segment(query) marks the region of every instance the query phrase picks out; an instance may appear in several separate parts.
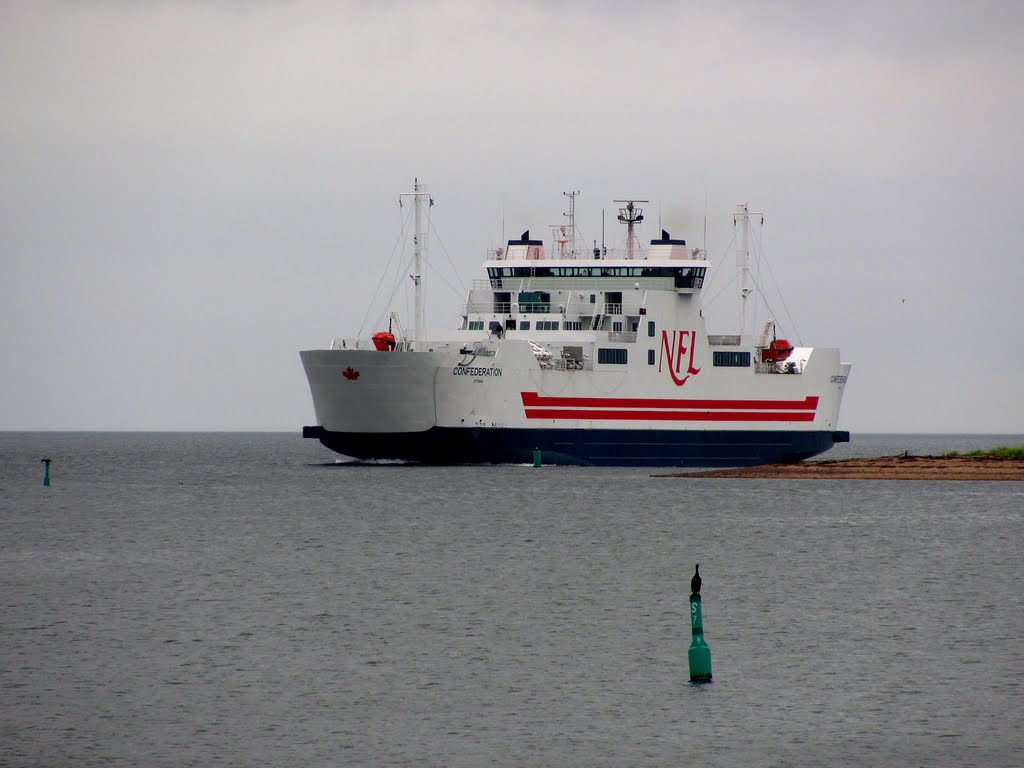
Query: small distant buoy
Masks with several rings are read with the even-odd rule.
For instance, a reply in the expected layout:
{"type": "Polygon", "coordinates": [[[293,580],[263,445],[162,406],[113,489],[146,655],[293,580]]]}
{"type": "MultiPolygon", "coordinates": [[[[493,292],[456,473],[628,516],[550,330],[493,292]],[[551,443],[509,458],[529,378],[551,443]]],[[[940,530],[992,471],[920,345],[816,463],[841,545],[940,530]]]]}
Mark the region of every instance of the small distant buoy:
{"type": "Polygon", "coordinates": [[[542,457],[541,452],[539,448],[535,448],[533,452],[533,462],[535,468],[540,468],[542,465],[542,457]]]}
{"type": "Polygon", "coordinates": [[[701,578],[695,573],[691,583],[692,593],[689,598],[691,618],[692,638],[688,653],[690,681],[700,683],[712,681],[711,652],[703,636],[702,611],[702,599],[700,594],[701,578]]]}
{"type": "Polygon", "coordinates": [[[45,458],[40,461],[45,464],[45,472],[43,482],[44,487],[48,487],[51,485],[50,472],[50,465],[53,459],[45,458]]]}

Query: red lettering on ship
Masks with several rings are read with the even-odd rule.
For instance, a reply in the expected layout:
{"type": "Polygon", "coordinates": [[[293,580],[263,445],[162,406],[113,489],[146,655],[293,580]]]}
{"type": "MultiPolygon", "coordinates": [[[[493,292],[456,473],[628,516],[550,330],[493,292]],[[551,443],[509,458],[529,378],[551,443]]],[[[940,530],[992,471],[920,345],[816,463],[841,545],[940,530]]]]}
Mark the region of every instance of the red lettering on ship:
{"type": "Polygon", "coordinates": [[[658,372],[662,371],[663,363],[667,365],[667,370],[673,381],[678,386],[683,386],[691,375],[699,374],[701,368],[695,367],[694,363],[696,332],[684,330],[677,331],[673,330],[670,338],[667,330],[662,330],[662,341],[660,350],[658,372]],[[684,357],[688,357],[688,361],[686,374],[680,377],[681,369],[684,357]]]}

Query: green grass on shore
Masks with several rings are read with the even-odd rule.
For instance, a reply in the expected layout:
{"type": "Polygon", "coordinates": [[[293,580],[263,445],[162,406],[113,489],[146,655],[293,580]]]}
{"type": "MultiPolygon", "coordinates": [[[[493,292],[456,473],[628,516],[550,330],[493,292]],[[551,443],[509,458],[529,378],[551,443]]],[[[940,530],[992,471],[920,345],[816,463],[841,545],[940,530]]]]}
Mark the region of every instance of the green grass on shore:
{"type": "MultiPolygon", "coordinates": [[[[962,455],[969,457],[990,457],[1014,459],[1024,459],[1024,446],[1014,446],[1012,447],[1002,446],[991,449],[970,451],[962,455]]],[[[953,451],[942,455],[945,458],[953,458],[961,455],[957,451],[953,451]]]]}

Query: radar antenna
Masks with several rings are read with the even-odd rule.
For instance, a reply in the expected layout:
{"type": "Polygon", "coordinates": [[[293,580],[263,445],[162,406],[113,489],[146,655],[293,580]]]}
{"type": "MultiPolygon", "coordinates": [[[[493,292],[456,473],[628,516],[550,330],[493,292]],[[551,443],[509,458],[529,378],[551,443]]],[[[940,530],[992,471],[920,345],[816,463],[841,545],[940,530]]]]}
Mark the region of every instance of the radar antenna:
{"type": "Polygon", "coordinates": [[[631,260],[635,258],[635,252],[634,247],[637,243],[635,232],[635,224],[642,222],[644,218],[642,209],[634,205],[637,203],[646,203],[650,201],[646,200],[624,200],[615,200],[616,203],[626,203],[625,208],[619,208],[618,221],[627,225],[626,259],[631,260]]]}

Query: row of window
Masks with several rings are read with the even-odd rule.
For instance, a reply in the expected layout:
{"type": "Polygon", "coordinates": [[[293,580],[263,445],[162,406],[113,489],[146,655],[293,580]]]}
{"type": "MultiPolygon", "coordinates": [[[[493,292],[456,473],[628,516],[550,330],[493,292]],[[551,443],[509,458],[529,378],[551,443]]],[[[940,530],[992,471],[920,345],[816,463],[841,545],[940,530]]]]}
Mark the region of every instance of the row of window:
{"type": "MultiPolygon", "coordinates": [[[[751,353],[747,351],[724,351],[714,350],[712,364],[716,367],[751,367],[751,353]]],[[[598,363],[605,364],[627,364],[628,356],[628,350],[623,348],[598,348],[598,363]]],[[[535,330],[542,331],[560,330],[559,321],[539,320],[536,324],[535,330]]],[[[485,322],[477,320],[468,322],[468,330],[482,330],[485,322]]],[[[581,322],[567,321],[565,325],[565,330],[581,330],[581,322]]],[[[655,349],[648,349],[648,365],[656,365],[656,353],[655,349]]],[[[521,321],[518,325],[519,330],[531,330],[531,321],[521,321]]],[[[655,337],[655,325],[654,321],[648,321],[648,336],[655,337]]],[[[621,323],[615,323],[619,326],[616,330],[621,331],[621,323]]],[[[500,328],[500,324],[494,323],[495,327],[500,328]]]]}
{"type": "MultiPolygon", "coordinates": [[[[728,352],[714,351],[713,356],[713,365],[717,367],[750,367],[751,352],[728,352]]],[[[628,350],[624,348],[598,348],[598,354],[597,363],[602,364],[620,364],[624,365],[628,363],[628,350]]],[[[648,349],[648,365],[656,365],[656,353],[655,349],[648,349]]]]}
{"type": "MultiPolygon", "coordinates": [[[[751,352],[713,351],[713,366],[718,367],[750,367],[751,352]]],[[[648,364],[652,366],[656,364],[656,353],[654,349],[648,349],[648,364]]]]}
{"type": "MultiPolygon", "coordinates": [[[[535,326],[531,326],[531,321],[521,321],[515,326],[510,326],[508,330],[517,330],[527,331],[532,329],[540,331],[556,331],[562,329],[570,331],[578,331],[582,330],[582,322],[578,321],[567,321],[562,324],[558,321],[552,320],[537,320],[535,326]]],[[[467,326],[468,330],[482,330],[486,327],[483,320],[469,320],[467,326]]],[[[488,330],[501,329],[501,324],[497,322],[492,322],[488,330]]]]}
{"type": "Polygon", "coordinates": [[[531,266],[529,267],[494,267],[488,268],[489,277],[493,279],[503,277],[700,277],[704,277],[706,267],[604,267],[551,267],[531,266]]]}
{"type": "MultiPolygon", "coordinates": [[[[750,367],[751,352],[726,352],[714,351],[713,356],[713,366],[739,367],[750,367]]],[[[628,350],[624,348],[598,348],[598,363],[607,364],[627,364],[628,356],[628,350]]],[[[653,366],[656,362],[656,353],[655,349],[648,349],[648,364],[653,366]]]]}
{"type": "Polygon", "coordinates": [[[532,267],[490,267],[488,271],[491,286],[496,289],[503,288],[503,278],[618,278],[637,278],[650,277],[673,278],[673,287],[687,289],[701,289],[706,271],[705,267],[532,267]]]}

